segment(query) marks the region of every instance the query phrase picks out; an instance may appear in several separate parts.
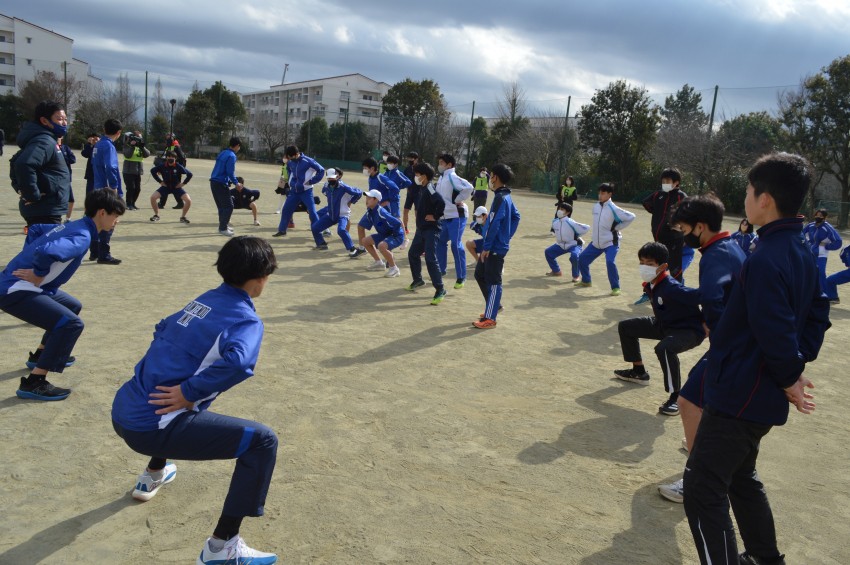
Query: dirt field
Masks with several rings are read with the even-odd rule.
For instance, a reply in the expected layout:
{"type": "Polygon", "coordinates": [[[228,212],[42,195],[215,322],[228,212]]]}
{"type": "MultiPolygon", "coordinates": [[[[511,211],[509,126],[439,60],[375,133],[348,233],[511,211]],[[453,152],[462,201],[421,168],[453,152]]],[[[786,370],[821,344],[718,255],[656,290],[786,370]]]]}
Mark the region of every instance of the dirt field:
{"type": "MultiPolygon", "coordinates": [[[[281,563],[407,563],[422,564],[493,563],[669,564],[698,562],[682,506],[661,499],[655,486],[680,478],[685,461],[681,420],[657,414],[666,397],[651,348],[643,348],[654,382],[647,388],[616,380],[611,370],[624,367],[615,324],[622,318],[650,314],[649,306],[632,304],[640,295],[636,250],[650,238],[649,215],[630,205],[639,218],[626,230],[619,259],[623,296],[610,297],[603,258],[593,264],[594,287],[576,290],[567,278],[544,278],[553,198],[516,190],[514,200],[523,218],[505,264],[504,311],[492,332],[471,328],[485,303],[473,280],[436,307],[428,305],[432,291],[404,292],[410,278],[405,252],[399,253],[402,276],[391,280],[366,270],[369,258],[348,259],[334,231],[328,252],[313,251],[306,213],[295,214],[297,229],[273,243],[281,267],[255,304],[267,330],[255,376],[215,401],[214,411],[260,421],[275,429],[281,442],[264,518],[244,520],[242,533],[250,546],[279,554],[281,563]]],[[[131,451],[113,431],[109,417],[113,397],[148,348],[155,324],[220,282],[212,265],[224,238],[216,233],[215,210],[207,181],[213,162],[191,161],[192,225],[182,225],[170,201],[160,223],[150,223],[151,209],[126,213],[113,236],[113,254],[124,261],[118,268],[85,262],[64,289],[81,300],[86,327],[75,349],[77,364],[51,380],[75,391],[65,402],[20,401],[14,394],[28,353],[38,344],[40,331],[0,312],[0,437],[3,447],[0,463],[0,563],[189,563],[197,557],[220,512],[234,462],[181,462],[176,480],[148,504],[134,501],[129,494],[148,459],[131,451]]],[[[850,417],[845,396],[850,316],[850,289],[844,287],[819,359],[806,371],[816,388],[817,413],[807,417],[793,411],[787,426],[774,429],[763,442],[759,468],[775,512],[780,545],[792,564],[850,564],[850,482],[847,470],[850,417]]],[[[232,220],[236,233],[270,237],[277,225],[276,166],[237,163],[248,188],[262,189],[260,227],[251,226],[250,212],[238,211],[232,220]]],[[[23,236],[15,197],[6,180],[0,195],[0,265],[5,265],[21,248],[23,236]]],[[[74,167],[74,187],[82,217],[84,161],[74,167]]],[[[690,367],[706,349],[706,344],[682,356],[682,367],[690,367]]],[[[589,224],[591,203],[580,202],[573,217],[589,224]]],[[[147,177],[139,203],[145,204],[156,184],[147,177]]],[[[362,188],[366,178],[350,171],[343,180],[362,188]]],[[[0,178],[7,179],[10,146],[0,164],[0,178]]],[[[697,262],[686,273],[687,282],[697,282],[697,262]]],[[[841,263],[833,253],[828,272],[835,272],[841,263]]]]}

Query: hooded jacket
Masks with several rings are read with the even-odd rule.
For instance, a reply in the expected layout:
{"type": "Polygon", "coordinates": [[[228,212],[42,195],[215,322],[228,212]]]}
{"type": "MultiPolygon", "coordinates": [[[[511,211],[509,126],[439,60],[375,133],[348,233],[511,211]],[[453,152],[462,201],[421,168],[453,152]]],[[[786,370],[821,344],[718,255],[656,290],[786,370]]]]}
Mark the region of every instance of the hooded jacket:
{"type": "Polygon", "coordinates": [[[16,190],[20,191],[19,209],[21,216],[25,218],[34,216],[63,215],[67,213],[71,184],[70,172],[55,136],[51,130],[33,122],[26,122],[16,138],[21,151],[14,164],[17,181],[16,190]]]}
{"type": "Polygon", "coordinates": [[[635,215],[618,207],[610,199],[604,203],[597,202],[594,206],[592,211],[593,217],[593,225],[592,244],[598,249],[604,249],[613,245],[619,245],[620,231],[629,226],[635,220],[635,215]]]}

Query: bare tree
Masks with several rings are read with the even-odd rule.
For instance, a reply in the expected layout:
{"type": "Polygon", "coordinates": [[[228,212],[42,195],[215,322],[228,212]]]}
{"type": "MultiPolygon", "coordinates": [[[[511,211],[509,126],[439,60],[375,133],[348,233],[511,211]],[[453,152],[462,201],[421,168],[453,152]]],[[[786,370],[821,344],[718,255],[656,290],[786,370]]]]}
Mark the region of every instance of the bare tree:
{"type": "Polygon", "coordinates": [[[261,141],[268,148],[270,163],[274,158],[274,153],[277,148],[284,146],[287,142],[287,133],[285,123],[274,117],[273,113],[267,114],[257,114],[253,116],[253,126],[261,141]]]}
{"type": "Polygon", "coordinates": [[[564,116],[559,116],[557,112],[551,109],[537,112],[529,118],[529,127],[520,128],[506,140],[501,152],[501,158],[508,162],[517,162],[526,163],[535,171],[542,173],[553,173],[559,170],[559,165],[569,163],[579,150],[575,129],[570,129],[564,116]]]}
{"type": "Polygon", "coordinates": [[[139,127],[137,114],[142,104],[142,100],[138,93],[131,89],[128,75],[119,75],[114,86],[104,86],[100,91],[88,90],[81,96],[81,100],[75,115],[75,122],[80,132],[101,131],[106,120],[114,118],[120,120],[125,127],[126,131],[139,127]]]}
{"type": "Polygon", "coordinates": [[[159,115],[167,119],[169,118],[170,109],[170,105],[164,98],[162,90],[162,85],[160,77],[158,77],[154,87],[153,102],[153,116],[159,115]]]}
{"type": "Polygon", "coordinates": [[[80,96],[85,90],[85,81],[78,82],[74,75],[69,75],[66,79],[51,71],[36,71],[33,79],[22,81],[19,90],[19,109],[28,119],[32,116],[35,108],[41,101],[50,100],[64,103],[67,94],[66,111],[70,113],[78,105],[80,96]]]}
{"type": "Polygon", "coordinates": [[[495,109],[497,116],[502,119],[512,121],[519,117],[524,117],[527,111],[526,89],[517,81],[511,82],[503,82],[501,86],[501,97],[497,98],[495,102],[495,109]]]}

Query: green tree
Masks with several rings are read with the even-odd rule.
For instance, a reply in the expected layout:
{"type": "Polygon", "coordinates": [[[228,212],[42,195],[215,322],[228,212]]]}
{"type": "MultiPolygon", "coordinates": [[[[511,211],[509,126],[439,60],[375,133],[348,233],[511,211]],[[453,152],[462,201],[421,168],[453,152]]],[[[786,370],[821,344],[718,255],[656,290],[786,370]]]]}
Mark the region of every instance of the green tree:
{"type": "Polygon", "coordinates": [[[295,143],[304,153],[310,156],[321,155],[323,156],[332,154],[329,139],[329,131],[327,123],[322,117],[315,116],[309,121],[302,124],[295,143]]]}
{"type": "Polygon", "coordinates": [[[329,155],[343,160],[360,162],[371,155],[371,150],[376,142],[366,125],[361,122],[350,122],[345,127],[344,123],[338,122],[331,125],[329,129],[329,155]],[[345,153],[343,156],[343,136],[345,140],[345,153]]]}
{"type": "Polygon", "coordinates": [[[30,116],[25,116],[20,110],[20,101],[19,97],[11,93],[0,96],[0,128],[4,131],[7,143],[11,143],[16,137],[25,121],[33,118],[30,116]]]}
{"type": "Polygon", "coordinates": [[[667,124],[675,126],[682,125],[699,124],[703,124],[707,122],[709,118],[704,112],[701,106],[702,94],[695,92],[694,88],[686,84],[674,95],[666,97],[664,105],[660,110],[661,117],[663,117],[667,124]]]}
{"type": "Polygon", "coordinates": [[[223,145],[231,136],[236,135],[242,130],[248,118],[248,113],[238,93],[228,90],[220,81],[202,92],[203,96],[211,103],[214,113],[211,122],[206,125],[205,132],[210,140],[215,140],[219,145],[223,145]]]}
{"type": "Polygon", "coordinates": [[[407,78],[392,86],[383,98],[383,111],[386,118],[383,123],[385,129],[383,143],[385,147],[392,148],[399,156],[410,151],[417,151],[423,159],[428,160],[428,155],[437,154],[437,123],[444,120],[448,115],[447,105],[437,83],[429,78],[418,81],[407,78]]]}
{"type": "Polygon", "coordinates": [[[160,114],[155,114],[150,122],[149,139],[152,144],[159,146],[164,146],[166,134],[170,131],[170,124],[166,117],[160,114]]]}
{"type": "Polygon", "coordinates": [[[188,98],[174,114],[174,132],[185,151],[199,141],[203,142],[203,137],[213,128],[217,134],[212,139],[216,144],[218,140],[218,129],[213,126],[216,114],[213,102],[199,90],[193,90],[188,98]]]}
{"type": "Polygon", "coordinates": [[[632,87],[622,80],[610,83],[607,88],[595,91],[591,104],[582,106],[580,114],[579,134],[582,150],[600,152],[604,159],[613,163],[616,167],[621,187],[632,191],[636,190],[641,171],[641,165],[656,138],[660,120],[658,108],[653,106],[644,88],[632,87]]]}

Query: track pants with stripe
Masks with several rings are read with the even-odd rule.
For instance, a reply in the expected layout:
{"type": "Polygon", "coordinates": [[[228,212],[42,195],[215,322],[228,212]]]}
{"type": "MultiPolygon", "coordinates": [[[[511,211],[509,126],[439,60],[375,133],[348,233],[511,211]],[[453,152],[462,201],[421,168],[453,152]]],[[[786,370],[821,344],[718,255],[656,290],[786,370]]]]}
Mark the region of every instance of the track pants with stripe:
{"type": "Polygon", "coordinates": [[[665,389],[668,393],[677,392],[681,389],[681,378],[678,354],[696,347],[702,341],[702,336],[689,329],[662,329],[654,316],[627,319],[620,322],[618,328],[624,360],[633,363],[642,361],[639,339],[650,339],[660,341],[655,347],[655,352],[662,369],[665,389]]]}
{"type": "Polygon", "coordinates": [[[500,305],[502,293],[502,278],[501,274],[504,266],[505,255],[496,254],[491,252],[485,259],[479,259],[474,272],[475,278],[486,301],[485,318],[495,321],[500,305]]]}
{"type": "Polygon", "coordinates": [[[744,421],[714,409],[709,405],[704,410],[684,474],[684,507],[700,560],[703,565],[738,565],[738,551],[733,523],[729,511],[731,506],[746,552],[765,565],[786,562],[778,550],[773,516],[764,487],[755,469],[761,440],[770,430],[772,426],[744,421]]]}
{"type": "Polygon", "coordinates": [[[210,180],[211,191],[218,210],[219,224],[218,231],[226,231],[234,209],[233,202],[228,186],[220,182],[216,181],[210,180]]]}
{"type": "Polygon", "coordinates": [[[227,516],[238,517],[257,517],[263,515],[265,501],[276,460],[278,441],[274,431],[259,423],[202,410],[198,412],[188,411],[178,416],[163,429],[152,431],[137,431],[127,430],[113,420],[113,426],[117,434],[124,439],[128,446],[138,453],[152,457],[148,467],[154,471],[163,468],[168,460],[191,460],[195,461],[237,459],[222,513],[227,516]]]}

